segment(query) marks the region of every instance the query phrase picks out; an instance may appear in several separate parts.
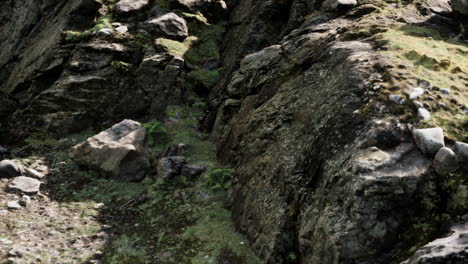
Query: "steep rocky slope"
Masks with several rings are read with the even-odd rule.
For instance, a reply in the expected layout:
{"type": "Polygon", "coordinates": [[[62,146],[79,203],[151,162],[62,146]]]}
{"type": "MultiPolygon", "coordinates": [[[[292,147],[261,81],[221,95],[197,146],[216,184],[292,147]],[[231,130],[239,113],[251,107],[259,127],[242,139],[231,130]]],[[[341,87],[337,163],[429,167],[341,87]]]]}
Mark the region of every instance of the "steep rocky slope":
{"type": "MultiPolygon", "coordinates": [[[[467,151],[462,142],[468,142],[468,48],[466,40],[466,1],[430,0],[229,0],[137,0],[83,0],[49,1],[7,1],[0,14],[0,106],[1,144],[7,144],[15,151],[7,157],[23,160],[32,156],[44,156],[54,169],[54,178],[46,178],[44,191],[57,201],[82,203],[83,210],[68,209],[66,214],[82,213],[97,227],[82,236],[90,236],[114,221],[119,226],[109,231],[114,237],[104,245],[103,262],[109,263],[355,263],[465,263],[468,259],[466,246],[468,197],[467,151]],[[150,160],[147,176],[158,175],[155,184],[148,178],[141,183],[123,183],[114,179],[99,179],[97,159],[77,165],[64,154],[71,145],[70,134],[91,130],[98,132],[128,117],[142,121],[148,134],[143,154],[150,160]],[[180,161],[179,153],[198,166],[206,166],[210,170],[199,178],[180,176],[168,182],[162,170],[180,161]],[[235,232],[226,211],[222,207],[225,188],[230,190],[224,206],[230,210],[237,230],[246,236],[257,257],[253,256],[243,237],[235,232]],[[106,203],[96,219],[89,217],[90,201],[106,203]],[[217,148],[217,162],[213,158],[214,150],[206,135],[198,130],[198,121],[217,148]],[[424,141],[426,133],[436,133],[433,139],[424,141]],[[188,152],[178,149],[179,144],[188,144],[188,152]],[[438,145],[431,152],[426,144],[438,145]],[[441,127],[433,131],[415,129],[441,127]]],[[[73,251],[73,257],[53,260],[78,263],[79,249],[73,251]]],[[[81,261],[95,261],[90,250],[81,261]]],[[[62,237],[68,239],[75,234],[69,230],[62,237]]],[[[33,207],[31,218],[42,212],[33,207]]],[[[28,214],[16,213],[27,222],[28,214]]],[[[102,246],[100,239],[92,248],[102,246]]]]}

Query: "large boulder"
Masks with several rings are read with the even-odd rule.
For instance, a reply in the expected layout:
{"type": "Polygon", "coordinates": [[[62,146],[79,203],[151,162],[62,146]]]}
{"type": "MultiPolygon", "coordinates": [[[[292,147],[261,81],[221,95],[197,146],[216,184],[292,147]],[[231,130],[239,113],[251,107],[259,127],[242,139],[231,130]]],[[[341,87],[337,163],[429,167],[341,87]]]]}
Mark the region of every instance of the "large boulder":
{"type": "Polygon", "coordinates": [[[98,170],[103,174],[110,177],[123,180],[136,181],[143,179],[149,164],[144,154],[144,144],[146,133],[146,129],[138,122],[131,120],[123,120],[123,121],[75,146],[70,150],[70,157],[79,164],[98,170]]]}

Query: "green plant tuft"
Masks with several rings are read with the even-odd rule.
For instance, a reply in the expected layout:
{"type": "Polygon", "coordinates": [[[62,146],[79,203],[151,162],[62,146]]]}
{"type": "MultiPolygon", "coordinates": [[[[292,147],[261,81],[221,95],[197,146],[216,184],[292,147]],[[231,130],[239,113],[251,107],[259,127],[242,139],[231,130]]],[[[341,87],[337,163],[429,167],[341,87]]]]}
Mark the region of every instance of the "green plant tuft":
{"type": "Polygon", "coordinates": [[[214,191],[225,190],[230,189],[233,176],[234,169],[220,168],[216,168],[211,170],[207,173],[205,177],[206,181],[206,186],[211,189],[210,190],[214,191]]]}

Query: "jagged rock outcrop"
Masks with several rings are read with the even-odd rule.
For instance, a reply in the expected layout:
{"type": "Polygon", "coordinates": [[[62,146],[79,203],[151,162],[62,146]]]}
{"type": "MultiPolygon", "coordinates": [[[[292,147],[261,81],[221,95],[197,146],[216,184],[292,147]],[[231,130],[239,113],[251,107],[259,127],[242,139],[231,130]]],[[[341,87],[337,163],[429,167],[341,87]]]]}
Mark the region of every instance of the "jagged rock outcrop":
{"type": "MultiPolygon", "coordinates": [[[[376,33],[355,33],[356,21],[360,21],[377,32],[385,32],[391,25],[401,23],[419,23],[433,27],[450,28],[454,32],[453,21],[441,15],[450,13],[448,1],[428,1],[421,5],[394,5],[396,18],[378,14],[378,8],[368,8],[362,4],[345,16],[317,12],[308,16],[300,27],[292,31],[274,45],[275,40],[267,38],[288,30],[288,12],[275,12],[278,2],[263,1],[259,3],[245,0],[240,2],[231,14],[233,26],[226,36],[227,41],[236,39],[237,44],[226,48],[224,55],[225,74],[212,96],[218,111],[211,119],[213,126],[213,138],[219,145],[218,159],[236,169],[237,174],[228,203],[239,230],[247,235],[257,253],[269,263],[288,263],[296,260],[300,263],[390,263],[394,257],[392,252],[401,246],[398,234],[404,232],[412,218],[424,208],[423,200],[434,200],[427,188],[437,185],[436,175],[431,167],[432,157],[427,157],[414,145],[411,133],[412,122],[400,121],[394,109],[407,106],[407,100],[400,105],[387,100],[392,91],[387,92],[379,109],[391,109],[369,114],[365,105],[375,100],[367,97],[368,81],[382,78],[388,64],[379,52],[383,44],[371,36],[376,33]],[[267,33],[273,22],[265,22],[280,13],[285,16],[274,30],[267,33]]],[[[323,1],[315,1],[311,8],[318,8],[323,1]]],[[[387,7],[388,3],[375,1],[382,7],[387,7]]]]}

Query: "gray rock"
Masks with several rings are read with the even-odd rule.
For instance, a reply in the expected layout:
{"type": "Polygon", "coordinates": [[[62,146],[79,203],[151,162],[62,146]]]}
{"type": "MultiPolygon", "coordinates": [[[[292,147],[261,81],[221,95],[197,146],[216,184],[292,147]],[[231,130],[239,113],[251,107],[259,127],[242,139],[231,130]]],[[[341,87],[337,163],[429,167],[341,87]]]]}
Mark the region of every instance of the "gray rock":
{"type": "Polygon", "coordinates": [[[357,1],[355,0],[327,0],[322,3],[322,9],[329,11],[337,10],[338,9],[342,9],[351,8],[357,5],[357,1]]]}
{"type": "Polygon", "coordinates": [[[185,144],[172,144],[169,146],[162,152],[160,158],[165,157],[178,156],[182,156],[187,152],[188,148],[189,147],[185,144]]]}
{"type": "Polygon", "coordinates": [[[0,146],[0,158],[3,158],[10,154],[10,152],[6,147],[0,146]]]}
{"type": "Polygon", "coordinates": [[[7,204],[8,209],[13,210],[20,210],[21,208],[21,206],[19,202],[17,201],[9,201],[7,204]]]}
{"type": "Polygon", "coordinates": [[[27,195],[23,195],[19,201],[19,204],[22,206],[27,206],[27,203],[28,205],[31,201],[31,197],[27,195]]]}
{"type": "Polygon", "coordinates": [[[145,22],[141,24],[141,27],[148,32],[154,37],[159,36],[166,36],[170,38],[179,39],[177,40],[185,39],[188,35],[188,30],[187,25],[185,20],[174,13],[167,13],[154,18],[150,19],[145,22]]]}
{"type": "Polygon", "coordinates": [[[195,12],[199,11],[204,14],[207,18],[211,19],[212,18],[216,20],[225,18],[228,14],[228,8],[226,2],[222,0],[169,0],[170,6],[175,9],[181,9],[186,10],[191,12],[195,12]]]}
{"type": "Polygon", "coordinates": [[[418,86],[425,89],[431,90],[433,87],[433,85],[429,82],[425,80],[418,80],[418,86]]]}
{"type": "Polygon", "coordinates": [[[397,104],[405,104],[406,102],[406,101],[403,97],[403,96],[395,94],[393,94],[389,96],[389,100],[397,104]]]}
{"type": "Polygon", "coordinates": [[[455,152],[457,156],[457,159],[461,167],[468,169],[468,144],[461,142],[456,142],[455,145],[455,152]]]}
{"type": "Polygon", "coordinates": [[[453,11],[457,12],[463,15],[468,16],[468,0],[451,0],[451,3],[453,11]]]}
{"type": "Polygon", "coordinates": [[[111,28],[103,28],[99,30],[96,34],[98,36],[108,36],[112,35],[113,31],[111,28]]]}
{"type": "Polygon", "coordinates": [[[15,178],[8,184],[7,188],[9,191],[25,193],[26,194],[35,194],[39,192],[41,183],[39,180],[32,178],[24,176],[20,176],[15,178]]]}
{"type": "Polygon", "coordinates": [[[442,94],[446,94],[446,95],[451,93],[450,89],[445,88],[441,88],[443,89],[440,89],[440,91],[442,94]]]}
{"type": "Polygon", "coordinates": [[[115,3],[114,10],[115,12],[120,15],[126,14],[142,10],[144,8],[148,5],[149,0],[120,0],[116,5],[115,3]]]}
{"type": "Polygon", "coordinates": [[[456,224],[450,228],[450,235],[432,241],[415,252],[414,255],[400,264],[447,264],[468,263],[468,223],[456,224]]]}
{"type": "Polygon", "coordinates": [[[175,156],[173,157],[168,157],[162,158],[157,161],[157,165],[156,167],[157,171],[157,175],[163,179],[170,179],[176,176],[181,174],[182,167],[186,164],[186,159],[183,157],[179,156],[175,156]]]}
{"type": "Polygon", "coordinates": [[[181,174],[182,175],[186,177],[196,177],[202,174],[203,173],[207,170],[206,166],[200,165],[185,165],[182,167],[181,174]]]}
{"type": "Polygon", "coordinates": [[[124,180],[137,181],[143,179],[149,165],[144,152],[144,145],[146,133],[146,129],[138,122],[131,120],[123,120],[123,121],[75,146],[71,149],[69,155],[76,162],[81,165],[87,166],[111,177],[124,180]]]}
{"type": "Polygon", "coordinates": [[[458,165],[457,158],[455,154],[450,148],[444,147],[438,151],[433,162],[433,166],[436,171],[439,175],[445,176],[449,174],[450,173],[454,172],[458,169],[458,165]]]}
{"type": "Polygon", "coordinates": [[[435,127],[437,128],[415,129],[413,132],[413,137],[415,142],[417,146],[424,154],[432,156],[436,154],[439,149],[445,146],[444,139],[443,129],[439,127],[435,127]]]}
{"type": "Polygon", "coordinates": [[[0,178],[8,178],[17,176],[21,175],[21,170],[20,165],[18,165],[15,161],[9,160],[3,160],[1,161],[0,162],[0,178]]]}
{"type": "Polygon", "coordinates": [[[424,120],[426,121],[431,119],[431,115],[429,111],[427,109],[423,108],[419,108],[417,112],[417,116],[419,120],[424,120]]]}

